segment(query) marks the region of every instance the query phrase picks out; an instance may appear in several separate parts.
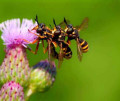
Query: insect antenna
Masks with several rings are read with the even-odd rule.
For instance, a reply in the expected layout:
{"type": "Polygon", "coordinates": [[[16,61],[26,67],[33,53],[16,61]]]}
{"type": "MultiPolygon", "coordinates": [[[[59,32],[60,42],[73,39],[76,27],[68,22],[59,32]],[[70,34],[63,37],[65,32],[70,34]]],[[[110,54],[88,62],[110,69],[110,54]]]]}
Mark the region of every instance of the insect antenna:
{"type": "Polygon", "coordinates": [[[36,21],[39,26],[38,18],[37,14],[35,20],[36,21]]]}
{"type": "Polygon", "coordinates": [[[53,17],[53,22],[56,28],[56,26],[55,19],[53,17]]]}
{"type": "Polygon", "coordinates": [[[52,30],[52,27],[50,23],[49,25],[52,30]]]}
{"type": "Polygon", "coordinates": [[[66,25],[68,25],[66,20],[64,16],[64,21],[66,25]]]}

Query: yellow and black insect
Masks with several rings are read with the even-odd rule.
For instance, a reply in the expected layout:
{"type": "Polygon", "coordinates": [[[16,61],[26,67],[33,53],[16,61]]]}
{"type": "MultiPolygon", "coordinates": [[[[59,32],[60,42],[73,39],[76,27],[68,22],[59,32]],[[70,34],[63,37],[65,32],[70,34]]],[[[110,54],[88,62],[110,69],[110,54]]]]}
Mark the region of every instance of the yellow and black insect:
{"type": "Polygon", "coordinates": [[[42,41],[43,49],[45,54],[48,50],[48,59],[50,63],[52,63],[51,52],[51,44],[55,45],[54,44],[53,40],[52,42],[53,33],[52,35],[52,30],[47,27],[46,27],[44,23],[40,23],[38,22],[38,18],[37,15],[35,21],[37,22],[37,26],[36,26],[31,30],[35,30],[36,32],[37,33],[32,33],[32,31],[30,31],[31,33],[37,36],[37,38],[32,42],[28,42],[27,40],[23,40],[31,44],[37,43],[37,45],[35,51],[36,52],[32,51],[29,47],[29,49],[32,53],[36,54],[38,50],[40,41],[42,41]],[[44,46],[44,40],[46,40],[48,45],[45,51],[44,46]]]}
{"type": "Polygon", "coordinates": [[[57,43],[58,46],[60,47],[60,51],[58,55],[58,67],[60,67],[63,61],[63,50],[62,50],[63,48],[63,44],[61,43],[65,42],[65,34],[61,28],[62,27],[58,25],[57,26],[55,21],[53,18],[53,22],[55,26],[52,32],[53,36],[53,39],[52,40],[57,43]]]}
{"type": "Polygon", "coordinates": [[[73,27],[73,25],[72,24],[68,24],[65,18],[64,17],[64,22],[66,25],[65,32],[67,33],[68,39],[67,41],[69,45],[71,44],[71,40],[74,40],[72,39],[76,40],[77,46],[77,51],[78,57],[81,62],[82,59],[82,53],[84,53],[88,51],[88,43],[84,40],[80,38],[79,33],[80,31],[88,26],[88,18],[85,18],[79,26],[73,27]]]}
{"type": "MultiPolygon", "coordinates": [[[[63,54],[62,52],[63,58],[68,59],[70,59],[72,57],[72,53],[71,49],[68,44],[67,44],[63,42],[62,45],[62,50],[63,54]]],[[[56,50],[53,44],[51,46],[51,54],[53,58],[58,59],[59,59],[59,54],[56,50]]]]}
{"type": "Polygon", "coordinates": [[[71,42],[72,39],[76,40],[77,46],[77,51],[79,60],[83,59],[82,58],[82,53],[84,53],[88,51],[88,43],[84,40],[80,38],[79,33],[79,32],[87,26],[88,22],[88,18],[85,18],[82,23],[82,24],[78,25],[80,26],[73,27],[72,24],[68,24],[68,22],[64,17],[64,21],[62,22],[58,25],[56,25],[54,18],[53,21],[54,25],[55,25],[53,29],[48,27],[43,23],[39,23],[38,20],[38,19],[37,15],[35,21],[37,22],[37,26],[34,27],[31,31],[29,30],[32,34],[36,35],[38,37],[32,42],[28,42],[27,40],[23,40],[31,44],[37,43],[35,51],[36,52],[32,51],[28,46],[28,48],[32,53],[36,54],[38,50],[40,41],[42,41],[43,49],[45,54],[48,50],[48,59],[51,65],[52,61],[52,58],[58,59],[58,67],[60,67],[63,61],[63,58],[68,59],[70,59],[72,56],[72,52],[70,46],[69,46],[71,42]],[[44,47],[44,39],[47,43],[47,47],[45,50],[44,47]],[[66,28],[64,30],[60,27],[63,25],[66,25],[66,28]],[[56,47],[59,46],[60,50],[59,52],[56,51],[56,47]],[[36,32],[37,33],[33,33],[32,30],[35,30],[36,32]],[[68,37],[67,41],[66,43],[65,37],[68,37]]]}
{"type": "Polygon", "coordinates": [[[53,37],[52,40],[55,41],[60,48],[60,51],[58,55],[58,67],[60,67],[63,61],[63,58],[70,59],[72,56],[72,52],[68,44],[65,40],[66,34],[64,31],[64,29],[63,31],[61,27],[59,23],[59,25],[56,25],[55,21],[53,18],[53,22],[55,26],[52,32],[53,33],[53,37]]]}

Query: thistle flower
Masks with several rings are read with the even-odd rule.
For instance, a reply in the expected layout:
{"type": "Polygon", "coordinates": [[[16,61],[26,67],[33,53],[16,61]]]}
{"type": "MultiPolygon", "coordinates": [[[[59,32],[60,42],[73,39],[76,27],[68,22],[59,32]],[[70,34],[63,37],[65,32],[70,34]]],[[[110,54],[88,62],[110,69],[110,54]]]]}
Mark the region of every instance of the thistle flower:
{"type": "Polygon", "coordinates": [[[13,81],[9,81],[11,82],[8,82],[2,86],[1,90],[0,91],[0,101],[24,101],[24,95],[23,88],[21,87],[22,86],[17,83],[13,81]]]}
{"type": "Polygon", "coordinates": [[[56,73],[56,69],[54,61],[52,64],[52,67],[50,67],[50,64],[48,60],[43,60],[45,61],[42,61],[37,64],[32,68],[30,80],[29,86],[29,90],[27,91],[26,96],[30,96],[32,94],[37,91],[40,92],[42,92],[48,90],[51,86],[55,80],[56,73]]]}
{"type": "Polygon", "coordinates": [[[14,20],[9,20],[4,22],[0,24],[0,30],[2,31],[2,35],[1,38],[3,39],[4,43],[5,46],[6,44],[6,54],[3,62],[1,66],[0,67],[0,83],[3,84],[9,81],[14,81],[22,86],[26,86],[30,76],[30,70],[28,61],[26,55],[25,47],[24,46],[29,44],[22,40],[24,39],[29,41],[33,41],[36,37],[27,30],[30,29],[34,27],[35,26],[32,21],[32,20],[23,19],[22,22],[23,23],[20,23],[20,19],[12,19],[14,20]]]}
{"type": "Polygon", "coordinates": [[[2,35],[1,38],[2,38],[4,42],[4,46],[5,45],[10,48],[13,47],[20,45],[24,45],[23,46],[29,43],[26,42],[22,40],[24,39],[29,41],[29,42],[33,41],[36,37],[35,35],[30,33],[28,30],[33,28],[35,25],[32,20],[23,19],[21,24],[20,19],[14,19],[12,20],[8,20],[0,24],[0,30],[2,31],[2,35]]]}

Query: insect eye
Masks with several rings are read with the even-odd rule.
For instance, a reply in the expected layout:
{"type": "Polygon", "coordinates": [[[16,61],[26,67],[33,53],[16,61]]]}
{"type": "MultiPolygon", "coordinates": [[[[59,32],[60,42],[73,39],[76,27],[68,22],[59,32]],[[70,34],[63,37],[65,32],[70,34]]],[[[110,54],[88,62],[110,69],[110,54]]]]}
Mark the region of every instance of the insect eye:
{"type": "Polygon", "coordinates": [[[38,32],[41,30],[37,29],[37,33],[38,32]]]}
{"type": "Polygon", "coordinates": [[[56,29],[59,30],[62,28],[60,26],[56,26],[56,29]]]}
{"type": "Polygon", "coordinates": [[[70,24],[66,27],[71,28],[72,28],[72,25],[70,24]]]}
{"type": "Polygon", "coordinates": [[[41,32],[43,30],[39,27],[37,30],[37,33],[41,32]]]}

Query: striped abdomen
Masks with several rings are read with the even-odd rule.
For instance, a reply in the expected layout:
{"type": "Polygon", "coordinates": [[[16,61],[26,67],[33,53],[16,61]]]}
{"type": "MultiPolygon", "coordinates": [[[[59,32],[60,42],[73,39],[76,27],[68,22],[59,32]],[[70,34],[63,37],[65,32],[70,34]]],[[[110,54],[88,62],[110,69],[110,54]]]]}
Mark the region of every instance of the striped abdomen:
{"type": "Polygon", "coordinates": [[[88,44],[85,40],[81,39],[79,39],[80,44],[82,52],[84,53],[88,51],[88,44]]]}
{"type": "Polygon", "coordinates": [[[63,47],[62,51],[63,49],[63,54],[64,58],[69,59],[72,57],[72,53],[71,48],[68,46],[69,45],[63,42],[62,45],[63,43],[63,47]]]}
{"type": "Polygon", "coordinates": [[[68,47],[64,48],[63,49],[64,58],[69,59],[72,57],[72,52],[70,48],[68,47]]]}

